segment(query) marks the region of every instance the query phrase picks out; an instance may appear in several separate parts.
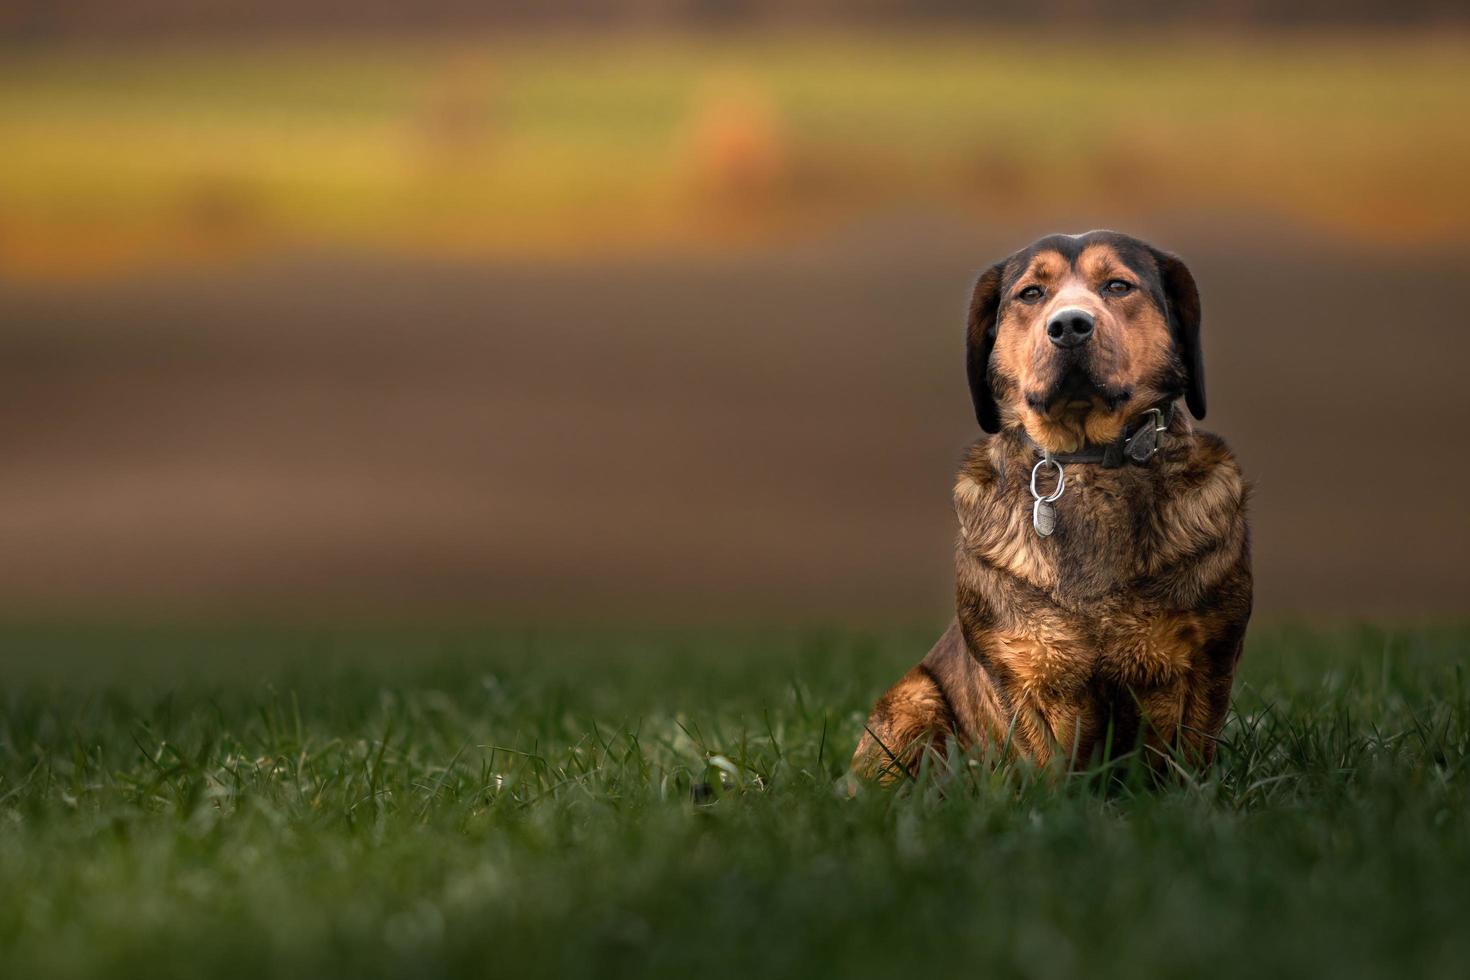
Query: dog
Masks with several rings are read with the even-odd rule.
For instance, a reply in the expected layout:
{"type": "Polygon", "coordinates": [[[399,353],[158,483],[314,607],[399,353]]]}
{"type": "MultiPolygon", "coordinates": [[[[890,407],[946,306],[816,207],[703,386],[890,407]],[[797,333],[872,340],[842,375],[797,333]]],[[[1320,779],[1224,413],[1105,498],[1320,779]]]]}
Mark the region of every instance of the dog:
{"type": "Polygon", "coordinates": [[[986,434],[969,449],[952,492],[958,522],[955,619],[926,656],[877,701],[851,764],[855,774],[885,782],[916,775],[928,752],[946,760],[958,753],[1077,769],[1137,748],[1156,771],[1209,765],[1225,715],[1253,601],[1246,485],[1233,454],[1218,436],[1196,429],[1177,402],[1200,420],[1206,412],[1199,295],[1193,275],[1181,259],[1119,232],[1048,236],[984,270],[974,287],[967,328],[967,373],[977,421],[986,434]]]}

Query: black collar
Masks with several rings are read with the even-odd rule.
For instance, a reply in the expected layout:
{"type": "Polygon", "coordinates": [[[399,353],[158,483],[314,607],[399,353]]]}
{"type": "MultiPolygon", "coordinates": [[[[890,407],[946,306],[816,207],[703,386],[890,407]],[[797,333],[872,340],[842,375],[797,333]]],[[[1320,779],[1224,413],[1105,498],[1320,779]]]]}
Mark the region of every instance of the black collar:
{"type": "Polygon", "coordinates": [[[1049,454],[1033,443],[1037,455],[1059,463],[1100,464],[1104,469],[1120,468],[1127,462],[1142,466],[1150,461],[1159,449],[1158,438],[1174,420],[1174,402],[1169,402],[1147,410],[1126,426],[1118,438],[1107,444],[1086,444],[1076,452],[1049,454]]]}

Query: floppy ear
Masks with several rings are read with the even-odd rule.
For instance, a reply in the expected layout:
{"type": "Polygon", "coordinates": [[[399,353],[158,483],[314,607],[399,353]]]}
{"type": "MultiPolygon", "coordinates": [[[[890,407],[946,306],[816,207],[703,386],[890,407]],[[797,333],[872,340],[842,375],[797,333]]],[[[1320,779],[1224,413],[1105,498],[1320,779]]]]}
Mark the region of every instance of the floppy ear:
{"type": "Polygon", "coordinates": [[[1196,419],[1203,419],[1206,413],[1205,380],[1200,339],[1201,305],[1195,280],[1185,263],[1175,255],[1154,250],[1154,256],[1158,266],[1165,293],[1169,324],[1178,345],[1186,373],[1186,404],[1196,419]]]}
{"type": "Polygon", "coordinates": [[[977,280],[970,305],[967,334],[967,371],[970,390],[977,420],[984,431],[994,434],[1000,430],[999,412],[990,383],[989,360],[995,343],[1001,284],[1005,265],[1004,260],[986,270],[977,280]]]}

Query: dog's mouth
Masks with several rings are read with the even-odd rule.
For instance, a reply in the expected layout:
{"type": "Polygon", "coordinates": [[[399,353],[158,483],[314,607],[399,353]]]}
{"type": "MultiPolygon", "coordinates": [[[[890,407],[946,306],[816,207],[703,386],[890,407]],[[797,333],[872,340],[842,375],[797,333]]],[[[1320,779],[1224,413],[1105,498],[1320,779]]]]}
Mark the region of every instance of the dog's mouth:
{"type": "Polygon", "coordinates": [[[1132,397],[1130,389],[1104,383],[1096,378],[1085,364],[1073,364],[1056,373],[1053,381],[1044,390],[1026,395],[1027,403],[1033,411],[1054,419],[1070,416],[1083,416],[1100,407],[1109,412],[1115,411],[1132,397]]]}

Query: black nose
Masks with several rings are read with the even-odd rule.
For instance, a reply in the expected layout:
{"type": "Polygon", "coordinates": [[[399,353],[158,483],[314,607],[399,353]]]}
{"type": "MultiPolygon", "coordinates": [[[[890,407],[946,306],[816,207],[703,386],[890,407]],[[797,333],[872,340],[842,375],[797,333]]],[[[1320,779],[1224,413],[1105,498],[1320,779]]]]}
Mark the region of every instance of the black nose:
{"type": "Polygon", "coordinates": [[[1092,315],[1084,311],[1076,309],[1067,309],[1057,313],[1047,323],[1047,333],[1050,341],[1058,347],[1069,348],[1081,345],[1093,334],[1095,320],[1092,315]]]}

